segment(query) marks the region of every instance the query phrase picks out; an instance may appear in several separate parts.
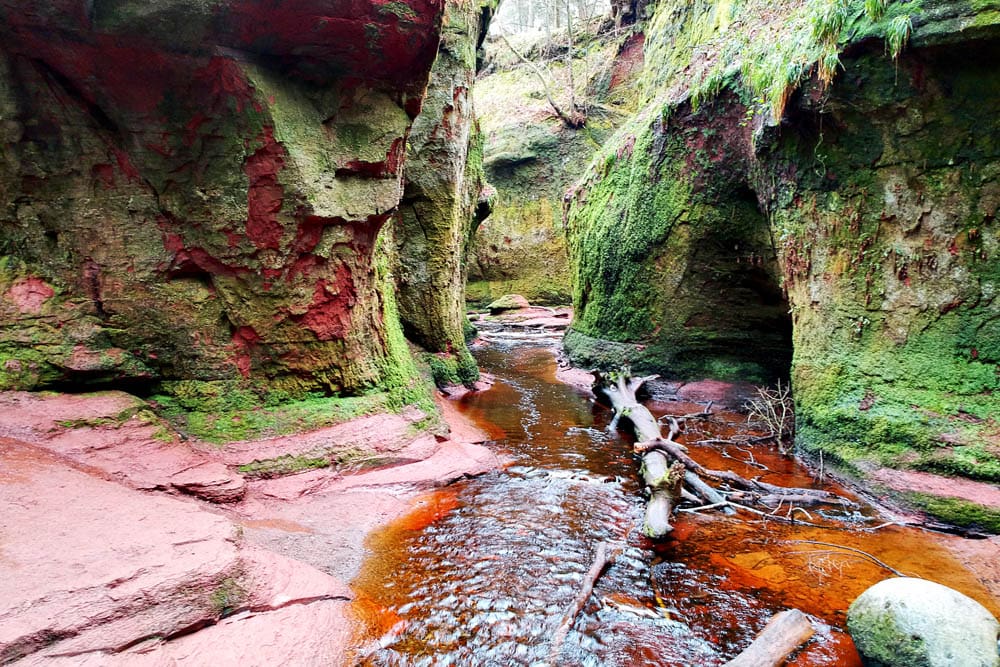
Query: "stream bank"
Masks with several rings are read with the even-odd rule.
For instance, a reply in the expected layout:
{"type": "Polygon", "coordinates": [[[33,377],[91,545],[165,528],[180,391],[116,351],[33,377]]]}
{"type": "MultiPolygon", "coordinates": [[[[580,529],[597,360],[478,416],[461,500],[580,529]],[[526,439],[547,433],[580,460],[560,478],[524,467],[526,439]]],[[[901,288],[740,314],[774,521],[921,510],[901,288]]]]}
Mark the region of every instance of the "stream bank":
{"type": "Polygon", "coordinates": [[[353,624],[349,605],[355,594],[344,584],[358,573],[367,533],[409,511],[416,493],[497,467],[499,461],[490,451],[474,443],[488,437],[452,411],[445,411],[454,427],[451,440],[430,434],[418,427],[427,415],[416,409],[364,417],[326,428],[272,439],[216,446],[171,435],[141,400],[122,392],[79,394],[0,392],[0,664],[37,665],[345,665],[353,624]],[[296,461],[330,443],[363,445],[384,463],[371,469],[336,466],[293,474],[256,476],[249,472],[255,462],[296,461]]]}

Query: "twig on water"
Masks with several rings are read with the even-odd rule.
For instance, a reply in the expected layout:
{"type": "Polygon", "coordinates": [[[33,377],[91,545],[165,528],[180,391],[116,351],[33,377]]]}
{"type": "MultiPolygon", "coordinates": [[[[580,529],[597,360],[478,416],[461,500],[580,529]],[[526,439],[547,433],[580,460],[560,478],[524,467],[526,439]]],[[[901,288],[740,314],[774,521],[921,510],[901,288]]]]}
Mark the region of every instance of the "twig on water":
{"type": "Polygon", "coordinates": [[[570,629],[592,593],[595,583],[607,566],[611,564],[623,550],[623,546],[619,544],[611,544],[602,541],[598,546],[593,563],[584,578],[578,593],[564,615],[554,635],[549,658],[551,662],[556,663],[570,629]]]}

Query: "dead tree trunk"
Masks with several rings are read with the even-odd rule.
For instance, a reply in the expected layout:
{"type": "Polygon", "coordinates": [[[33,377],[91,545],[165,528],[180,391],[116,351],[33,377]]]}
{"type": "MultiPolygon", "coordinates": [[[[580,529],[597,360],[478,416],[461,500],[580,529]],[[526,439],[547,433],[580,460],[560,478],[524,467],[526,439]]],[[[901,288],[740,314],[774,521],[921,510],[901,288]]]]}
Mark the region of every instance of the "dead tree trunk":
{"type": "MultiPolygon", "coordinates": [[[[662,451],[652,449],[642,454],[641,476],[650,493],[646,508],[643,531],[650,538],[661,538],[673,530],[670,519],[675,504],[680,495],[680,490],[685,478],[686,469],[683,464],[677,465],[662,451]]],[[[638,378],[630,377],[627,372],[613,373],[606,377],[598,372],[594,372],[597,387],[610,401],[615,412],[615,420],[619,423],[624,420],[631,423],[637,439],[645,441],[661,438],[660,425],[648,409],[637,401],[636,393],[643,384],[656,376],[638,378]]]]}
{"type": "Polygon", "coordinates": [[[737,513],[733,503],[702,478],[708,478],[725,485],[733,492],[739,492],[740,503],[751,503],[800,502],[804,504],[826,503],[830,504],[853,505],[850,501],[823,490],[783,487],[744,478],[732,472],[706,469],[689,456],[685,446],[673,440],[680,429],[673,419],[670,432],[664,439],[658,421],[647,408],[637,401],[636,392],[648,381],[658,376],[632,377],[627,370],[605,374],[594,370],[595,389],[609,400],[615,412],[613,424],[625,422],[631,425],[637,439],[634,449],[642,458],[641,474],[649,492],[644,524],[644,533],[651,538],[661,538],[673,530],[669,519],[680,497],[695,497],[710,506],[730,515],[737,513]]]}

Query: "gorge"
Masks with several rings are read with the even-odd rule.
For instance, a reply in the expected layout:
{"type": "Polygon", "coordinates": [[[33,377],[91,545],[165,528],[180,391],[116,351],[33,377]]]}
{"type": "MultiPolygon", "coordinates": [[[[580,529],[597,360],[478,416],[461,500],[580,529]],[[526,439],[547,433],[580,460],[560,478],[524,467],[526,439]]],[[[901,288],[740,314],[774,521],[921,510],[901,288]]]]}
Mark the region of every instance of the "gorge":
{"type": "MultiPolygon", "coordinates": [[[[759,437],[740,425],[755,385],[789,387],[795,415],[792,448],[809,470],[756,442],[748,451],[799,486],[837,484],[862,502],[867,529],[886,521],[951,531],[969,539],[889,527],[886,539],[855,538],[867,552],[927,549],[929,560],[900,568],[925,577],[948,567],[948,582],[996,612],[1000,606],[1000,296],[1000,132],[1000,5],[992,0],[613,0],[606,16],[563,3],[557,30],[509,33],[501,0],[53,0],[0,0],[0,573],[0,664],[353,664],[537,664],[553,609],[506,589],[508,608],[468,609],[451,617],[397,597],[404,588],[437,604],[465,595],[448,572],[459,556],[427,553],[435,529],[469,543],[488,502],[530,519],[479,533],[499,569],[533,554],[519,539],[546,524],[522,496],[551,494],[545,506],[566,523],[564,552],[550,530],[539,547],[559,579],[528,573],[559,596],[585,572],[595,538],[624,540],[626,564],[610,570],[612,616],[590,605],[566,655],[582,664],[679,664],[688,648],[713,665],[734,657],[763,625],[751,589],[768,612],[797,605],[826,625],[796,664],[856,664],[843,612],[878,568],[829,594],[827,610],[801,603],[803,581],[764,575],[733,551],[759,524],[716,515],[678,514],[680,535],[652,544],[631,526],[640,493],[628,440],[608,433],[609,413],[549,378],[552,353],[578,369],[659,374],[659,413],[728,398],[731,417],[711,424],[707,438],[759,437]],[[685,622],[709,622],[711,608],[752,610],[692,635],[671,624],[676,645],[656,651],[640,609],[663,614],[665,571],[683,567],[682,551],[691,558],[693,596],[723,580],[748,588],[678,615],[685,622]],[[485,314],[487,304],[513,292],[540,306],[505,319],[485,314]],[[491,624],[489,649],[449,636],[473,622],[491,624]],[[382,591],[388,562],[411,575],[396,591],[382,591]],[[436,637],[421,644],[402,612],[410,603],[414,626],[436,637]],[[578,489],[604,524],[574,505],[578,489]],[[683,544],[691,533],[718,551],[683,544]],[[441,590],[420,593],[422,581],[441,581],[441,590]],[[399,535],[400,550],[387,549],[384,535],[399,535]],[[556,391],[564,407],[537,398],[556,391]]],[[[715,467],[738,466],[703,448],[715,467]]]]}

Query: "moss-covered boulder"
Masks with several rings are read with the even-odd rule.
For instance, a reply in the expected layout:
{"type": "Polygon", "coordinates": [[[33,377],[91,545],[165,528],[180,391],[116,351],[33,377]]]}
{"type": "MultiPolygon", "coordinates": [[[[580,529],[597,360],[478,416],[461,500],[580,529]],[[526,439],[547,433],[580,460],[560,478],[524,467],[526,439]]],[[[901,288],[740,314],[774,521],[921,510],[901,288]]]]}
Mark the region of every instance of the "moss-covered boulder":
{"type": "Polygon", "coordinates": [[[891,578],[866,589],[848,608],[847,627],[866,667],[997,667],[1000,663],[997,642],[1000,637],[1000,624],[985,607],[967,596],[934,582],[915,578],[891,578]]]}
{"type": "Polygon", "coordinates": [[[994,128],[1000,93],[994,60],[1000,55],[1000,6],[946,1],[865,3],[848,0],[819,0],[788,3],[663,2],[645,27],[646,66],[641,77],[644,106],[600,152],[569,201],[568,222],[577,315],[566,345],[580,363],[632,361],[635,366],[681,376],[697,374],[762,379],[792,365],[800,446],[863,471],[871,463],[931,470],[996,481],[1000,456],[1000,357],[998,351],[1000,239],[995,220],[1000,198],[1000,148],[994,128]]]}
{"type": "Polygon", "coordinates": [[[449,0],[445,4],[442,37],[420,115],[416,119],[409,140],[410,147],[403,198],[392,225],[395,255],[393,270],[398,290],[399,311],[408,337],[431,352],[446,355],[435,360],[455,367],[455,376],[467,383],[478,379],[478,367],[466,348],[464,333],[466,261],[469,240],[476,224],[489,212],[483,198],[482,141],[471,97],[482,43],[498,0],[471,2],[449,0]]]}
{"type": "Polygon", "coordinates": [[[0,10],[0,257],[0,389],[133,380],[237,380],[279,391],[355,392],[386,383],[398,375],[405,348],[391,343],[376,252],[376,238],[401,196],[405,138],[418,111],[438,43],[442,4],[436,0],[393,2],[314,0],[292,3],[264,3],[251,0],[172,0],[154,3],[125,0],[38,3],[6,0],[0,10]]]}
{"type": "Polygon", "coordinates": [[[530,303],[528,299],[522,295],[516,294],[509,294],[500,297],[487,305],[486,308],[492,314],[496,314],[512,310],[516,310],[530,307],[530,303]]]}

